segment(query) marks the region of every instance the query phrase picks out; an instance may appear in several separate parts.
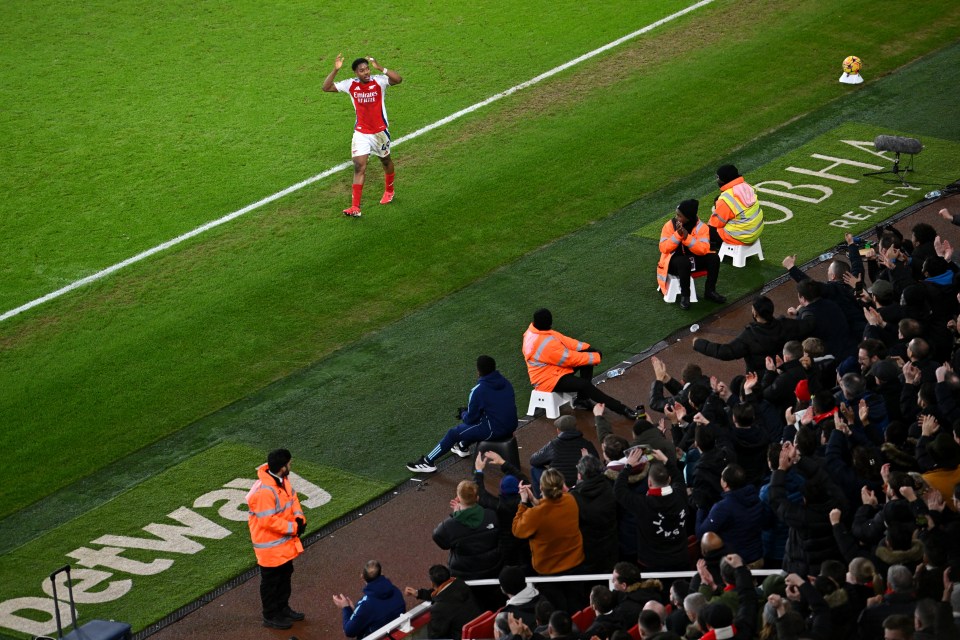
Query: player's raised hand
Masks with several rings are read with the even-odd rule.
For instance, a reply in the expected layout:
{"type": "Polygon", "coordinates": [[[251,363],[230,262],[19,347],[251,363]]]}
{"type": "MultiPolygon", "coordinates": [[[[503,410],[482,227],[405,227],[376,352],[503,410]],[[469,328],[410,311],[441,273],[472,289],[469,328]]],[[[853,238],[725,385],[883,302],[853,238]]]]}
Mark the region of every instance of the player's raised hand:
{"type": "Polygon", "coordinates": [[[338,53],[335,59],[334,69],[338,71],[341,69],[344,62],[344,58],[342,53],[338,53]]]}
{"type": "Polygon", "coordinates": [[[377,62],[375,58],[368,56],[367,57],[368,63],[379,71],[383,71],[384,67],[377,62]]]}

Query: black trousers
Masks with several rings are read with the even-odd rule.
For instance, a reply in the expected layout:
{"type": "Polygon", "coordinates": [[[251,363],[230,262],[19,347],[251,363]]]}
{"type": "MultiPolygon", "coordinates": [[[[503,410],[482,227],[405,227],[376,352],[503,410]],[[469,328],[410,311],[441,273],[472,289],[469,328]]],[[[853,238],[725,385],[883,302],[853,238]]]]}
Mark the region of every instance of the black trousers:
{"type": "Polygon", "coordinates": [[[276,567],[268,567],[260,566],[261,579],[260,588],[260,594],[262,603],[263,617],[267,619],[277,619],[285,617],[282,612],[289,606],[289,598],[291,594],[291,579],[294,569],[292,560],[276,567]]]}
{"type": "Polygon", "coordinates": [[[563,376],[558,380],[554,388],[554,392],[575,392],[579,401],[588,398],[597,403],[604,403],[611,411],[623,415],[626,410],[626,406],[618,400],[607,395],[592,384],[593,366],[583,366],[574,370],[574,372],[563,376]]]}
{"type": "Polygon", "coordinates": [[[690,256],[694,261],[696,270],[706,270],[706,292],[715,292],[719,273],[720,261],[719,255],[715,253],[710,253],[701,256],[690,254],[684,254],[678,251],[671,255],[667,273],[678,277],[680,285],[680,296],[690,296],[690,277],[691,269],[690,256]]]}

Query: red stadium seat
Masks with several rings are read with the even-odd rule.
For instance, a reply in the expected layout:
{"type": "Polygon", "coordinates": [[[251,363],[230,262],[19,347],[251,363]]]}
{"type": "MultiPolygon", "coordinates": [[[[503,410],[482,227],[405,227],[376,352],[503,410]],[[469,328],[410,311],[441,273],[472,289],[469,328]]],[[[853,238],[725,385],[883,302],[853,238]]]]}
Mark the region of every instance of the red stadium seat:
{"type": "Polygon", "coordinates": [[[701,556],[701,549],[699,541],[695,535],[688,536],[688,554],[690,561],[691,567],[696,567],[697,562],[701,556]]]}
{"type": "Polygon", "coordinates": [[[462,631],[462,640],[482,640],[495,637],[493,631],[496,612],[488,611],[483,613],[463,626],[462,631]]]}
{"type": "Polygon", "coordinates": [[[581,631],[584,631],[592,624],[596,617],[596,613],[592,607],[589,606],[584,609],[575,613],[572,617],[573,621],[581,631]]]}
{"type": "Polygon", "coordinates": [[[640,640],[640,636],[639,625],[637,624],[628,630],[629,634],[633,640],[640,640]]]}

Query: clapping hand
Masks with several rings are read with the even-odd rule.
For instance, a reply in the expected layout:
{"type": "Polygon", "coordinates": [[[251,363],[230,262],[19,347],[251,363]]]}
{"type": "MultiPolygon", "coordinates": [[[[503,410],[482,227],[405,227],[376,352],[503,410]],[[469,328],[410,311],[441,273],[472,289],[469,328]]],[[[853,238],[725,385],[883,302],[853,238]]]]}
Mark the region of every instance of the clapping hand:
{"type": "Polygon", "coordinates": [[[651,360],[655,376],[658,381],[665,383],[670,380],[670,376],[666,370],[666,366],[660,358],[653,356],[651,360]]]}

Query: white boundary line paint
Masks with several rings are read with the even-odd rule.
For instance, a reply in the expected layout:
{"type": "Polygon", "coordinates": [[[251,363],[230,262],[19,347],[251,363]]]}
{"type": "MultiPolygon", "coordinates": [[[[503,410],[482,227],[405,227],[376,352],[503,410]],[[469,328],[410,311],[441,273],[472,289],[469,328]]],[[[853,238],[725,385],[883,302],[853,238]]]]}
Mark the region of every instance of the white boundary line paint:
{"type": "MultiPolygon", "coordinates": [[[[122,269],[170,248],[297,191],[307,186],[352,166],[352,162],[344,162],[229,214],[204,224],[192,230],[95,273],[6,312],[0,315],[0,323],[32,308],[59,297],[73,290],[106,277],[122,269]]],[[[696,3],[541,74],[533,78],[412,132],[395,140],[391,146],[396,146],[447,124],[521,90],[529,87],[663,25],[709,4],[715,0],[701,0],[696,3]]]]}

